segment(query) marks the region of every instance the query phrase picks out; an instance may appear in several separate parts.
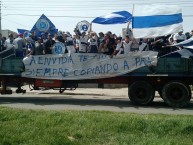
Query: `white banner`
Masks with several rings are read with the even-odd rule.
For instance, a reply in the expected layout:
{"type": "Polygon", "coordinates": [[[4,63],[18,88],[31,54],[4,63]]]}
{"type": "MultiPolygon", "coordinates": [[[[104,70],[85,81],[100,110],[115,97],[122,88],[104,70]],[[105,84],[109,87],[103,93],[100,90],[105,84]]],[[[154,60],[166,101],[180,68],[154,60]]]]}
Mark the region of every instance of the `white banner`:
{"type": "Polygon", "coordinates": [[[25,72],[22,73],[22,77],[35,78],[48,79],[71,80],[91,79],[106,78],[122,75],[144,66],[152,65],[157,63],[157,52],[147,51],[141,52],[131,52],[126,55],[119,56],[115,56],[111,58],[107,55],[102,54],[76,53],[72,53],[69,57],[68,54],[54,55],[35,55],[37,56],[32,55],[28,58],[24,58],[23,62],[25,66],[25,72]]]}

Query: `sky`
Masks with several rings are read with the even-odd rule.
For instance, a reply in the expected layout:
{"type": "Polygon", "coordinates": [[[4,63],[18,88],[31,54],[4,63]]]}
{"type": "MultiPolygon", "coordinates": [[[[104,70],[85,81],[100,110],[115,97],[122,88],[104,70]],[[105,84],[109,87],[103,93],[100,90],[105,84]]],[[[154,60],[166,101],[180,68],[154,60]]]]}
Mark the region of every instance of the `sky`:
{"type": "MultiPolygon", "coordinates": [[[[174,0],[170,1],[166,0],[84,0],[86,1],[80,0],[21,0],[1,0],[1,20],[2,30],[7,29],[17,32],[17,28],[31,30],[34,25],[41,15],[44,14],[50,19],[59,30],[64,31],[68,31],[72,33],[78,22],[85,20],[91,22],[94,18],[108,14],[112,12],[125,10],[131,13],[133,9],[133,5],[140,4],[146,5],[154,4],[158,4],[177,5],[181,6],[182,10],[183,20],[183,24],[184,32],[190,32],[193,28],[193,12],[192,14],[193,8],[193,0],[174,0]]],[[[94,24],[92,26],[92,30],[98,33],[103,32],[111,31],[118,35],[122,35],[122,28],[126,28],[127,24],[106,25],[94,24]]]]}

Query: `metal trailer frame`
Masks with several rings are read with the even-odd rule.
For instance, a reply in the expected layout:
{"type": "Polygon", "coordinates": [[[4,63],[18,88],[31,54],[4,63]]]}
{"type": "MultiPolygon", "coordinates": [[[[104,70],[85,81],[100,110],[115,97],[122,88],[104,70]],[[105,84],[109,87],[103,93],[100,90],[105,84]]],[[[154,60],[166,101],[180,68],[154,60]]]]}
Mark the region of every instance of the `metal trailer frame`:
{"type": "MultiPolygon", "coordinates": [[[[186,105],[190,102],[192,95],[190,85],[193,85],[193,61],[190,57],[189,59],[183,58],[169,58],[165,57],[167,58],[162,58],[158,59],[158,63],[156,67],[148,66],[141,68],[127,74],[115,77],[100,79],[95,79],[89,80],[91,79],[79,80],[55,80],[43,79],[25,78],[21,76],[21,69],[15,68],[17,70],[11,70],[14,68],[10,68],[7,72],[1,68],[6,68],[5,61],[1,64],[0,79],[2,85],[2,89],[1,94],[10,94],[13,92],[6,89],[9,84],[15,84],[17,87],[16,93],[25,93],[25,91],[21,88],[24,83],[33,84],[33,89],[37,89],[39,87],[46,87],[54,89],[58,89],[61,94],[69,87],[72,91],[78,87],[78,83],[93,83],[116,84],[128,84],[128,92],[129,98],[133,103],[141,105],[146,105],[150,104],[153,100],[155,95],[155,91],[158,91],[160,95],[167,104],[173,107],[182,107],[186,105]]],[[[19,62],[19,59],[13,58],[13,61],[7,61],[6,63],[12,63],[16,64],[16,60],[19,62]]],[[[20,62],[17,67],[22,67],[20,62]]]]}

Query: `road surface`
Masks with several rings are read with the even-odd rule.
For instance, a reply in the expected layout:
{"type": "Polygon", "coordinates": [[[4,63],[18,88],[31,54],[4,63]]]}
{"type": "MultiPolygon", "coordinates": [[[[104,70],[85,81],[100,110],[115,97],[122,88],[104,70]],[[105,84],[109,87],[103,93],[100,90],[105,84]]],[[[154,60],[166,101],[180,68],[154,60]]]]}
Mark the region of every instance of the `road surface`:
{"type": "Polygon", "coordinates": [[[83,88],[79,88],[74,91],[66,91],[62,94],[59,94],[57,90],[32,91],[28,90],[26,94],[18,94],[14,93],[10,95],[0,95],[0,106],[5,106],[14,108],[27,109],[31,109],[54,110],[99,110],[119,112],[129,112],[147,114],[151,113],[174,114],[178,114],[193,115],[193,99],[187,108],[179,109],[174,109],[166,105],[160,97],[156,97],[152,105],[150,106],[140,106],[132,105],[127,96],[128,92],[128,88],[114,89],[100,89],[96,88],[96,89],[91,88],[87,89],[83,88]]]}

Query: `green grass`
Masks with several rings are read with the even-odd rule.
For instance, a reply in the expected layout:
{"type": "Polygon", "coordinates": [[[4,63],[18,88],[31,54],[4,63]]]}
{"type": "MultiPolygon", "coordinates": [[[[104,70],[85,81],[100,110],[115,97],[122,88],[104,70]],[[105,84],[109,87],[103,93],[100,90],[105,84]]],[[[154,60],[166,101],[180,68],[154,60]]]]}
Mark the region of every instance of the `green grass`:
{"type": "Polygon", "coordinates": [[[145,115],[126,113],[101,112],[97,111],[41,111],[23,110],[0,107],[0,145],[193,145],[193,116],[173,115],[145,115]]]}

